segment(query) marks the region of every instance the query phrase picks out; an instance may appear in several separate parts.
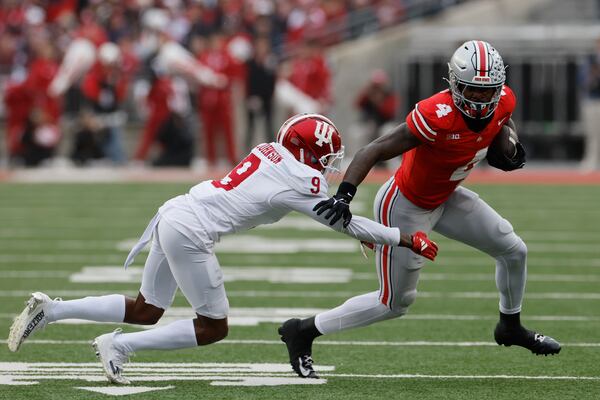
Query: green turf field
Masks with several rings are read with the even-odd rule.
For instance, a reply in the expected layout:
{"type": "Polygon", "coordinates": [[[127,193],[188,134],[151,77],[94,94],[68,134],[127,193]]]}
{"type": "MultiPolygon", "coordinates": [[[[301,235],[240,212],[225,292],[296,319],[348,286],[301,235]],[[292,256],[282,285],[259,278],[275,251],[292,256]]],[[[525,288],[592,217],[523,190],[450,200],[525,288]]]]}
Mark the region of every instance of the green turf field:
{"type": "MultiPolygon", "coordinates": [[[[293,315],[303,316],[338,305],[350,296],[377,289],[373,257],[364,261],[355,242],[342,235],[324,230],[299,215],[290,215],[281,223],[228,238],[216,249],[222,265],[232,280],[226,283],[232,311],[229,337],[222,343],[202,348],[168,352],[139,352],[124,371],[134,382],[132,387],[163,389],[122,396],[141,399],[385,399],[600,399],[600,187],[519,186],[485,185],[471,187],[510,221],[529,246],[529,278],[523,315],[524,324],[559,339],[564,345],[560,356],[537,357],[520,348],[502,348],[493,343],[492,332],[496,321],[498,300],[493,277],[494,262],[482,253],[433,234],[441,249],[437,262],[426,264],[419,287],[420,295],[407,317],[317,339],[314,348],[314,360],[326,383],[298,382],[286,365],[287,353],[276,332],[279,322],[293,315]],[[322,268],[323,275],[299,270],[286,270],[292,268],[322,268]],[[303,282],[309,275],[324,282],[303,282]]],[[[102,399],[111,397],[97,392],[111,387],[104,379],[89,343],[94,337],[118,327],[104,324],[54,324],[30,339],[17,354],[10,353],[5,345],[10,323],[32,291],[41,290],[53,297],[71,298],[110,293],[136,294],[144,256],[139,255],[131,271],[119,269],[133,240],[139,236],[159,205],[165,200],[188,189],[188,184],[33,184],[0,184],[0,399],[102,399]]],[[[372,217],[372,202],[377,186],[363,185],[352,212],[372,217]]],[[[168,318],[188,318],[193,315],[179,293],[168,318]]],[[[122,326],[126,332],[139,329],[134,326],[122,326]]]]}

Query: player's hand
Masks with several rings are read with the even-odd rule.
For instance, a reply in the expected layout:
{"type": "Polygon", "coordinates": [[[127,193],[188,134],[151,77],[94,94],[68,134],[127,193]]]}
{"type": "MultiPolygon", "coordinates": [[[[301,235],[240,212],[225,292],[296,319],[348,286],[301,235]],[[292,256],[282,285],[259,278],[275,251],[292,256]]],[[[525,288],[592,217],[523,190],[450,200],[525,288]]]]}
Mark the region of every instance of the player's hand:
{"type": "Polygon", "coordinates": [[[411,249],[413,252],[433,261],[437,255],[438,247],[436,243],[430,240],[424,232],[418,231],[412,235],[412,244],[411,249]]]}
{"type": "Polygon", "coordinates": [[[497,151],[488,151],[487,156],[487,161],[490,166],[497,168],[504,171],[512,171],[518,169],[523,168],[526,162],[526,152],[523,146],[520,142],[514,143],[515,148],[513,157],[509,157],[505,154],[497,151]]]}
{"type": "Polygon", "coordinates": [[[351,199],[351,197],[339,193],[326,200],[324,200],[316,204],[316,205],[313,209],[319,216],[326,211],[328,211],[324,217],[326,220],[330,220],[329,225],[331,226],[341,219],[343,219],[343,227],[346,228],[351,221],[352,217],[349,206],[351,199]]]}

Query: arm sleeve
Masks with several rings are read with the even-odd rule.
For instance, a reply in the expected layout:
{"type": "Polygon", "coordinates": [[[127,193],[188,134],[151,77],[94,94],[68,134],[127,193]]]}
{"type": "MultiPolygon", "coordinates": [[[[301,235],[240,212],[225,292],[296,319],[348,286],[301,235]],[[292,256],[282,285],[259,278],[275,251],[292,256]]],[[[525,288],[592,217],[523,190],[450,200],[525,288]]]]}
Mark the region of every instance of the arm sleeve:
{"type": "Polygon", "coordinates": [[[367,218],[359,216],[353,216],[351,221],[347,228],[343,228],[343,220],[338,221],[331,227],[328,220],[324,218],[325,212],[319,216],[313,211],[313,207],[320,201],[329,199],[326,195],[305,195],[296,191],[289,190],[280,193],[273,198],[272,202],[276,205],[307,215],[316,221],[337,231],[345,234],[359,240],[376,244],[398,246],[400,242],[400,230],[395,227],[387,227],[367,218]]]}
{"type": "Polygon", "coordinates": [[[407,125],[412,134],[418,138],[422,142],[431,144],[435,142],[437,137],[437,128],[433,125],[428,112],[428,103],[422,102],[415,105],[415,108],[410,112],[406,118],[407,125]]]}

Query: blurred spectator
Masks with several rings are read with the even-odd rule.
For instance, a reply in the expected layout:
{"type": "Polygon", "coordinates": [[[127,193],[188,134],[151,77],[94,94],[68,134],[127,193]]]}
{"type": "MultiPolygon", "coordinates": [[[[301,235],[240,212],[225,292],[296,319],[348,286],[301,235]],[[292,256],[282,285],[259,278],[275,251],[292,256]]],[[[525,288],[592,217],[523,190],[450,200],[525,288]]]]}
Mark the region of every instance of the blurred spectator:
{"type": "Polygon", "coordinates": [[[330,105],[332,100],[331,89],[331,74],[320,45],[314,40],[309,40],[300,45],[290,64],[288,80],[303,93],[308,96],[319,104],[320,108],[319,112],[325,113],[330,105]]]}
{"type": "Polygon", "coordinates": [[[86,165],[95,160],[105,159],[105,144],[107,140],[108,131],[98,118],[95,117],[92,112],[85,110],[80,114],[79,123],[79,127],[74,136],[74,140],[71,152],[71,158],[76,165],[86,165]]]}
{"type": "Polygon", "coordinates": [[[363,122],[366,124],[366,128],[368,142],[375,140],[381,133],[381,129],[385,124],[393,121],[398,105],[398,99],[391,89],[389,83],[389,79],[386,73],[382,70],[375,70],[372,73],[369,81],[359,94],[355,102],[356,106],[361,112],[363,122]]]}
{"type": "Polygon", "coordinates": [[[106,131],[105,139],[103,143],[103,154],[116,164],[123,164],[126,159],[122,141],[122,128],[127,118],[126,114],[123,109],[123,104],[127,91],[129,77],[121,70],[122,58],[121,51],[116,44],[108,42],[101,45],[98,51],[98,60],[84,78],[81,87],[83,95],[95,116],[106,131]]]}
{"type": "Polygon", "coordinates": [[[255,124],[257,117],[262,116],[264,120],[265,133],[264,138],[265,141],[273,141],[275,133],[273,129],[273,100],[277,70],[277,59],[271,50],[269,38],[261,37],[255,41],[253,57],[247,63],[248,70],[246,92],[247,127],[246,142],[246,149],[251,149],[254,143],[255,124]]]}
{"type": "Polygon", "coordinates": [[[351,0],[351,9],[347,20],[349,37],[352,39],[359,37],[366,34],[370,34],[378,30],[379,26],[378,21],[378,17],[375,10],[371,7],[368,7],[369,0],[351,0]]]}
{"type": "Polygon", "coordinates": [[[153,166],[179,166],[186,167],[190,165],[194,155],[194,137],[184,117],[180,114],[176,112],[172,112],[164,123],[160,127],[158,131],[157,138],[158,142],[161,146],[161,150],[158,156],[153,161],[153,166]]]}
{"type": "Polygon", "coordinates": [[[598,130],[600,126],[600,38],[596,43],[596,48],[595,53],[589,56],[583,70],[582,88],[583,94],[582,105],[582,116],[586,138],[584,154],[581,164],[582,169],[587,170],[597,170],[600,166],[600,131],[598,130]]]}
{"type": "MultiPolygon", "coordinates": [[[[90,72],[102,44],[110,41],[121,48],[120,72],[128,76],[142,63],[156,62],[155,75],[146,86],[150,111],[135,157],[145,159],[152,143],[157,139],[159,127],[169,119],[173,109],[171,103],[180,103],[182,96],[172,94],[173,77],[186,77],[188,84],[203,86],[199,98],[205,110],[201,118],[211,134],[207,136],[208,157],[214,162],[216,157],[215,140],[223,136],[227,144],[227,156],[230,161],[235,160],[231,106],[231,81],[223,88],[225,78],[202,66],[188,52],[193,37],[225,36],[226,55],[202,55],[213,60],[233,60],[226,74],[233,79],[233,93],[239,98],[237,82],[245,84],[252,43],[258,38],[268,38],[273,52],[280,58],[292,57],[289,73],[284,70],[282,97],[276,89],[277,99],[287,98],[287,107],[325,112],[331,103],[329,70],[317,46],[334,44],[343,38],[359,36],[370,29],[359,29],[351,34],[340,30],[358,15],[366,15],[374,27],[388,26],[403,17],[402,0],[173,0],[113,1],[45,0],[1,0],[0,5],[0,86],[6,106],[6,140],[10,154],[17,155],[21,151],[24,131],[43,120],[58,126],[59,116],[66,124],[79,117],[82,90],[98,105],[98,89],[90,89],[89,78],[81,79],[85,74],[97,76],[97,68],[90,72]],[[30,118],[33,111],[42,114],[43,118],[30,118]],[[216,103],[229,104],[220,110],[216,103]],[[216,129],[223,129],[223,134],[217,137],[216,129]],[[293,55],[300,46],[302,55],[293,55]],[[311,43],[305,46],[308,37],[311,43]]],[[[249,121],[263,114],[270,126],[268,98],[262,97],[263,107],[259,110],[251,94],[249,121]]],[[[123,159],[122,154],[104,150],[104,154],[119,160],[123,159]]],[[[263,96],[271,90],[268,82],[260,91],[263,96]]],[[[126,99],[120,97],[117,102],[120,109],[126,99]]],[[[254,128],[250,127],[248,140],[252,141],[254,128]]],[[[136,79],[141,82],[142,75],[137,72],[136,79]]],[[[82,130],[90,130],[85,123],[82,130]]]]}
{"type": "Polygon", "coordinates": [[[19,156],[25,166],[38,166],[43,161],[52,157],[61,138],[61,134],[58,127],[53,121],[51,116],[42,108],[35,108],[29,115],[23,135],[21,139],[21,150],[19,156]]]}
{"type": "Polygon", "coordinates": [[[218,7],[216,1],[211,8],[210,2],[193,1],[189,6],[187,13],[190,20],[190,28],[186,42],[188,45],[193,37],[198,36],[206,37],[212,33],[220,29],[223,17],[221,9],[218,7]]]}
{"type": "Polygon", "coordinates": [[[155,141],[160,128],[167,120],[171,112],[170,107],[170,100],[173,96],[172,83],[170,77],[152,74],[149,83],[149,89],[146,96],[144,105],[147,109],[147,117],[134,157],[138,161],[145,161],[151,148],[155,141]]]}
{"type": "MultiPolygon", "coordinates": [[[[224,86],[228,80],[223,75],[217,74],[211,69],[200,63],[184,48],[172,39],[168,31],[169,21],[169,15],[160,9],[149,9],[144,14],[144,30],[141,41],[140,52],[146,58],[145,65],[150,84],[146,96],[149,111],[143,134],[134,157],[139,161],[145,160],[152,145],[155,141],[158,133],[162,126],[174,112],[184,116],[189,110],[189,91],[187,83],[177,77],[182,77],[194,84],[208,86],[224,86]]],[[[196,40],[192,39],[191,44],[194,48],[201,48],[202,38],[198,35],[196,40]]]]}
{"type": "MultiPolygon", "coordinates": [[[[226,156],[230,165],[236,165],[237,159],[231,93],[231,78],[223,88],[209,87],[200,88],[198,99],[198,110],[202,124],[206,156],[208,162],[211,167],[216,166],[217,158],[217,144],[222,137],[226,148],[226,156]]],[[[209,37],[207,48],[198,55],[198,59],[201,63],[214,71],[230,78],[234,76],[234,63],[225,47],[225,38],[222,33],[216,32],[209,37]]]]}
{"type": "Polygon", "coordinates": [[[9,83],[4,98],[7,114],[7,146],[9,157],[13,160],[23,155],[24,133],[29,132],[28,144],[35,143],[33,132],[38,127],[52,125],[56,127],[61,112],[59,102],[47,95],[47,89],[58,69],[58,65],[55,59],[55,49],[46,37],[32,38],[30,45],[34,53],[34,57],[29,64],[27,73],[24,80],[19,83],[9,83]],[[35,111],[36,117],[31,116],[35,111]]]}

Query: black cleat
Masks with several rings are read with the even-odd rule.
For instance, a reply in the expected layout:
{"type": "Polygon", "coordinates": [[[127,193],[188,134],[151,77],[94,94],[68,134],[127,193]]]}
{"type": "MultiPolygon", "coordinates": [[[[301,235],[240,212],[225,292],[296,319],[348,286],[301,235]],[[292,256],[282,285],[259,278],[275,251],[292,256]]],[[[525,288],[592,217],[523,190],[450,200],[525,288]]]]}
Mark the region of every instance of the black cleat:
{"type": "Polygon", "coordinates": [[[509,328],[501,322],[499,322],[496,327],[494,333],[494,338],[498,345],[510,346],[514,345],[523,347],[529,350],[534,354],[547,356],[548,355],[558,354],[561,349],[561,344],[552,338],[529,330],[521,326],[518,328],[509,328]]]}
{"type": "Polygon", "coordinates": [[[286,344],[289,355],[290,363],[294,371],[302,378],[309,378],[318,379],[318,376],[313,368],[313,361],[311,356],[312,350],[312,339],[310,339],[303,337],[300,331],[300,319],[291,319],[284,322],[282,326],[278,328],[278,332],[281,336],[281,340],[286,344]]]}

